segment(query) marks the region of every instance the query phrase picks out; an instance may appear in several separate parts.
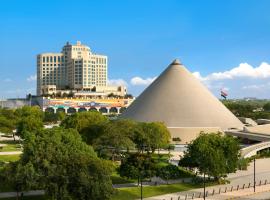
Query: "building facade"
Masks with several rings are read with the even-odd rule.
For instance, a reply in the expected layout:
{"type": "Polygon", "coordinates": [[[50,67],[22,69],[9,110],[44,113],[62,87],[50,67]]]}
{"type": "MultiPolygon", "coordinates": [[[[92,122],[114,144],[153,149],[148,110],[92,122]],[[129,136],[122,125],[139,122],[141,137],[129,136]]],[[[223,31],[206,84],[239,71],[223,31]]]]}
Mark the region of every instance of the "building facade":
{"type": "Polygon", "coordinates": [[[63,90],[68,90],[87,91],[91,92],[96,90],[96,87],[106,87],[107,85],[108,74],[107,71],[107,56],[103,55],[94,54],[88,46],[82,44],[79,41],[74,45],[67,43],[62,49],[62,53],[45,53],[37,55],[37,95],[39,96],[50,93],[50,91],[55,92],[63,90]]]}

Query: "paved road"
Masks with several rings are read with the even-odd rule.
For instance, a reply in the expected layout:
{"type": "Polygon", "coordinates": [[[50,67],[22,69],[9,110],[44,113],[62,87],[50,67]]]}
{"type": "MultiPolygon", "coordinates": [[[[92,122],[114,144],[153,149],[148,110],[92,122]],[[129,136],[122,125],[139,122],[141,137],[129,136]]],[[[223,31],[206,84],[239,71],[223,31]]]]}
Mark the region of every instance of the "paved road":
{"type": "MultiPolygon", "coordinates": [[[[253,183],[253,164],[252,162],[246,171],[238,171],[235,173],[229,174],[228,179],[232,182],[230,183],[231,184],[208,187],[207,188],[210,194],[213,190],[218,191],[221,187],[223,192],[227,186],[228,190],[232,185],[235,189],[238,185],[242,186],[244,184],[248,185],[249,183],[253,183]]],[[[265,158],[267,159],[260,159],[256,160],[256,180],[258,184],[261,179],[264,184],[264,180],[268,181],[269,184],[270,180],[270,158],[265,158]]],[[[180,199],[184,199],[186,194],[191,198],[192,194],[196,194],[196,196],[198,196],[200,192],[204,192],[202,188],[199,189],[197,189],[184,192],[180,192],[171,194],[162,195],[154,197],[146,198],[146,200],[171,200],[172,197],[174,199],[172,200],[177,200],[180,195],[180,199]]],[[[228,192],[227,195],[220,196],[215,196],[212,199],[227,199],[231,197],[229,196],[228,192]]],[[[266,194],[259,194],[262,195],[268,195],[266,194]]],[[[252,195],[248,198],[251,199],[252,195]]],[[[237,191],[238,195],[240,191],[237,191]]],[[[256,198],[256,194],[254,198],[255,200],[256,198]]],[[[211,199],[211,198],[210,197],[206,199],[211,199]]]]}

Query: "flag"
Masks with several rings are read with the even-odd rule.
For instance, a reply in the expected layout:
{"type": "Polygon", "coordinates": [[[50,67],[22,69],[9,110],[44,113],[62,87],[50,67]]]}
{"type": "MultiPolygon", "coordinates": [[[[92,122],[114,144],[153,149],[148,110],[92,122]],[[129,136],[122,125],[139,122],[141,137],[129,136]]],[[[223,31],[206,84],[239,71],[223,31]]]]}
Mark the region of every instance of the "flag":
{"type": "Polygon", "coordinates": [[[227,98],[228,94],[222,90],[221,91],[221,98],[222,96],[225,100],[227,98]]]}

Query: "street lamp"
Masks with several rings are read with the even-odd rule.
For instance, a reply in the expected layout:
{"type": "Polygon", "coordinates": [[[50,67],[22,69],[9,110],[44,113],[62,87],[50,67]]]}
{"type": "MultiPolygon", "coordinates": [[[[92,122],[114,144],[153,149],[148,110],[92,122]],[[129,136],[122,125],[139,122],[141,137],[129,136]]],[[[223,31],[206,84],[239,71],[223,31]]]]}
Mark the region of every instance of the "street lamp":
{"type": "Polygon", "coordinates": [[[256,159],[254,155],[254,194],[256,190],[256,175],[255,177],[256,169],[256,161],[255,163],[256,159]]]}
{"type": "Polygon", "coordinates": [[[206,193],[205,180],[205,171],[204,173],[204,200],[205,200],[206,193]]]}
{"type": "Polygon", "coordinates": [[[141,181],[140,179],[141,185],[141,200],[143,200],[143,192],[142,179],[142,173],[140,173],[140,177],[141,181]]]}

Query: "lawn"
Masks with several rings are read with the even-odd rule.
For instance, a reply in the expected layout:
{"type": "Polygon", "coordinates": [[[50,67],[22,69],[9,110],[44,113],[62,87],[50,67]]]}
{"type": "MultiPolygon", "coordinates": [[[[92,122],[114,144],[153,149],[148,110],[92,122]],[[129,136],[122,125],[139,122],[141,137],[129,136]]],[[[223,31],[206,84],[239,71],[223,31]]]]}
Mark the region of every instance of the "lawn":
{"type": "Polygon", "coordinates": [[[19,141],[15,141],[12,140],[8,141],[0,141],[0,144],[6,144],[6,146],[5,146],[1,148],[0,147],[0,152],[4,152],[15,151],[20,151],[22,150],[20,146],[19,141]]]}
{"type": "MultiPolygon", "coordinates": [[[[197,185],[184,183],[178,184],[165,185],[157,186],[151,186],[143,187],[143,198],[148,197],[177,192],[185,191],[201,187],[201,185],[197,185]]],[[[131,188],[121,188],[116,190],[116,192],[111,199],[112,200],[134,200],[140,198],[140,187],[133,187],[131,188]]],[[[28,197],[26,196],[22,199],[27,200],[47,200],[49,199],[45,196],[34,196],[28,197]]],[[[0,200],[14,200],[17,198],[13,197],[15,198],[1,198],[0,200]]]]}
{"type": "Polygon", "coordinates": [[[114,172],[111,176],[112,183],[115,184],[119,184],[132,183],[137,181],[135,180],[131,180],[126,178],[120,177],[120,175],[116,173],[118,172],[114,172]]]}
{"type": "Polygon", "coordinates": [[[4,152],[17,151],[21,151],[22,149],[18,146],[20,145],[14,144],[7,144],[7,145],[1,148],[0,147],[0,152],[4,152]]]}
{"type": "Polygon", "coordinates": [[[0,163],[3,162],[13,162],[19,160],[20,156],[21,155],[0,155],[0,163]]]}
{"type": "MultiPolygon", "coordinates": [[[[149,197],[154,196],[171,193],[179,192],[189,190],[200,187],[200,185],[197,185],[185,183],[180,183],[178,184],[165,185],[155,186],[148,186],[143,188],[143,197],[149,197]]],[[[123,188],[117,189],[115,194],[113,195],[112,200],[132,200],[140,198],[140,187],[133,187],[131,188],[123,188]]]]}

